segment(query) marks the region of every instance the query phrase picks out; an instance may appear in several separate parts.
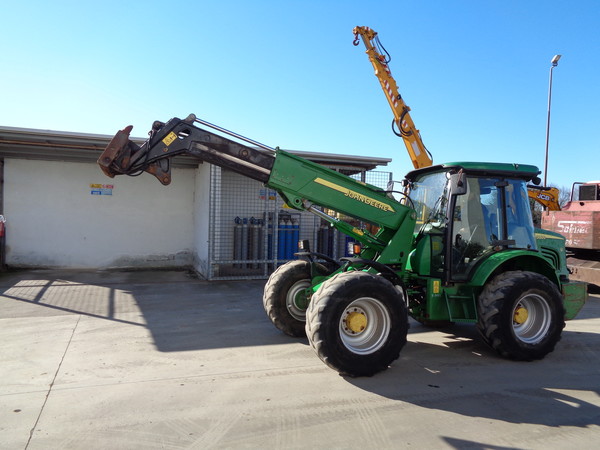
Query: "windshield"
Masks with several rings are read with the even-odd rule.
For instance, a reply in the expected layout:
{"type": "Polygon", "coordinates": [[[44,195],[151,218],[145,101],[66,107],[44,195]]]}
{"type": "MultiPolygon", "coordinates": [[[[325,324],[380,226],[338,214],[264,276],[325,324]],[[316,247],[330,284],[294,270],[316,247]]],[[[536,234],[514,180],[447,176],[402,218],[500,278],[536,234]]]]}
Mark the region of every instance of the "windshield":
{"type": "Polygon", "coordinates": [[[409,196],[413,203],[417,214],[417,219],[415,231],[417,233],[424,223],[444,219],[446,215],[446,209],[447,195],[446,191],[448,183],[446,172],[438,172],[436,173],[428,174],[411,183],[409,196]]]}

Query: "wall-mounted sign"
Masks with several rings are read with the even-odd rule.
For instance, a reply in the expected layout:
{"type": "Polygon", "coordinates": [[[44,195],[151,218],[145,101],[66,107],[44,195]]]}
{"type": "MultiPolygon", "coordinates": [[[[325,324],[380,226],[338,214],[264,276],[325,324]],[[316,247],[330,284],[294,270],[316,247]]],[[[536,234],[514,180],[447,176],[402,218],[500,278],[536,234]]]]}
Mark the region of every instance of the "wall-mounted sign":
{"type": "Polygon", "coordinates": [[[276,192],[271,190],[264,189],[260,189],[259,195],[259,199],[261,200],[265,200],[267,194],[269,200],[275,200],[276,198],[276,192]]]}
{"type": "Polygon", "coordinates": [[[90,191],[91,195],[112,195],[112,190],[113,192],[114,185],[108,184],[90,184],[90,191]]]}

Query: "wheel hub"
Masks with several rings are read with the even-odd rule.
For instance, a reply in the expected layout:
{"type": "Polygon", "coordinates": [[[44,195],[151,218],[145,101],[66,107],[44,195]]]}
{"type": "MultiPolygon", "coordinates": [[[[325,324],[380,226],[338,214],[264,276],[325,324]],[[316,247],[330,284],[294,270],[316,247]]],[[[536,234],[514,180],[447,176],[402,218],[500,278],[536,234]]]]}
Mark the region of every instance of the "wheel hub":
{"type": "Polygon", "coordinates": [[[518,306],[515,311],[513,319],[516,324],[522,324],[526,322],[528,318],[529,314],[527,309],[526,308],[522,306],[518,306]]]}
{"type": "Polygon", "coordinates": [[[302,290],[297,293],[294,298],[294,303],[297,308],[301,310],[306,310],[308,305],[308,299],[306,293],[302,290]]]}
{"type": "Polygon", "coordinates": [[[310,280],[301,280],[294,284],[287,293],[286,298],[286,306],[288,311],[292,317],[300,321],[305,321],[306,309],[309,301],[306,294],[307,290],[310,286],[310,280]]]}
{"type": "Polygon", "coordinates": [[[362,332],[366,328],[368,323],[366,314],[361,310],[354,307],[352,311],[348,311],[345,320],[345,329],[349,332],[353,334],[357,334],[362,332]]]}

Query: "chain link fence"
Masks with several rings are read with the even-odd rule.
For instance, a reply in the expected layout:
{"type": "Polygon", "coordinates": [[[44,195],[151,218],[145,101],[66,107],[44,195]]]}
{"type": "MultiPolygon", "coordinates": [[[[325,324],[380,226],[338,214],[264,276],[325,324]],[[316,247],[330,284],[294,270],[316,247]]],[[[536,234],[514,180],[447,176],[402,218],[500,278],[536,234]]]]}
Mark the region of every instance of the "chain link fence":
{"type": "MultiPolygon", "coordinates": [[[[308,240],[311,249],[337,259],[348,255],[347,250],[350,238],[334,229],[327,223],[315,215],[310,213],[287,208],[275,191],[267,188],[261,183],[216,166],[211,166],[210,178],[209,231],[209,265],[208,278],[213,280],[254,279],[267,278],[280,265],[295,258],[294,254],[298,251],[297,245],[299,240],[308,240]]],[[[357,172],[343,168],[331,167],[360,181],[385,189],[391,178],[391,172],[370,171],[357,172]]],[[[364,225],[353,219],[344,218],[356,226],[364,225]]],[[[325,211],[333,215],[337,213],[330,211],[325,211]]]]}

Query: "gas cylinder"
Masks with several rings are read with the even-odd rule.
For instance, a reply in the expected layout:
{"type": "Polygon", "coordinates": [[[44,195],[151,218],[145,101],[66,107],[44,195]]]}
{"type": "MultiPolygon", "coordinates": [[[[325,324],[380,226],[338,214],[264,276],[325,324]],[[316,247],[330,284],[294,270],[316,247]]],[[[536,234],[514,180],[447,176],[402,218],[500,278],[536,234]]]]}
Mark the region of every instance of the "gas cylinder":
{"type": "MultiPolygon", "coordinates": [[[[234,219],[234,226],[233,249],[233,259],[238,260],[242,259],[242,220],[239,216],[234,219]]],[[[242,266],[238,263],[234,263],[234,268],[239,268],[242,266]]]]}
{"type": "Polygon", "coordinates": [[[277,260],[281,260],[285,259],[285,247],[286,235],[287,229],[285,220],[283,216],[280,216],[278,224],[277,247],[277,260]]]}
{"type": "Polygon", "coordinates": [[[300,222],[298,216],[293,216],[291,222],[291,242],[289,258],[287,259],[294,259],[294,255],[298,250],[298,245],[300,233],[300,222]]]}

